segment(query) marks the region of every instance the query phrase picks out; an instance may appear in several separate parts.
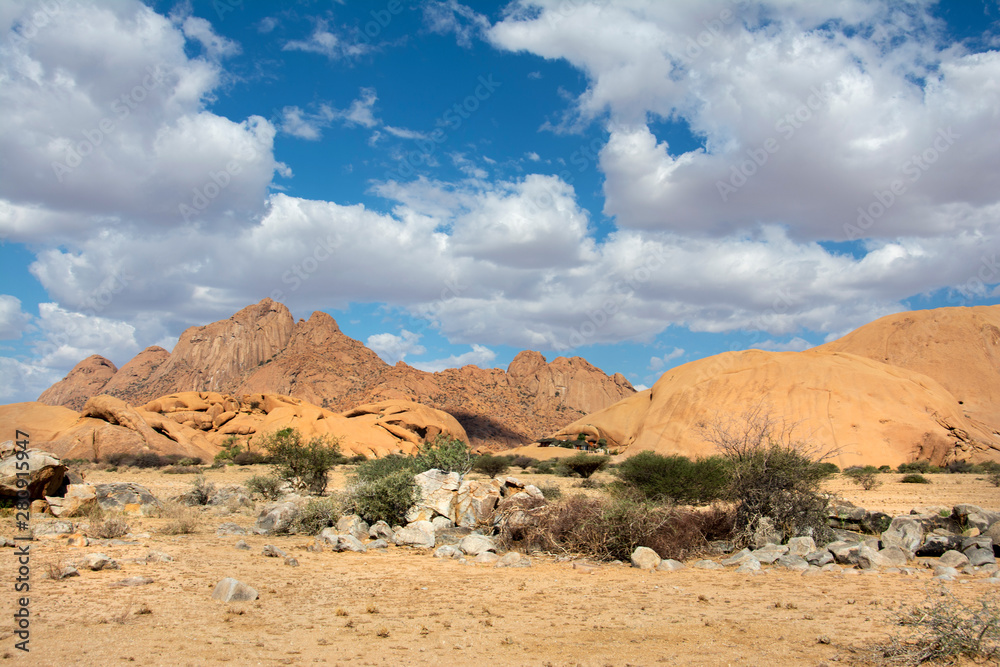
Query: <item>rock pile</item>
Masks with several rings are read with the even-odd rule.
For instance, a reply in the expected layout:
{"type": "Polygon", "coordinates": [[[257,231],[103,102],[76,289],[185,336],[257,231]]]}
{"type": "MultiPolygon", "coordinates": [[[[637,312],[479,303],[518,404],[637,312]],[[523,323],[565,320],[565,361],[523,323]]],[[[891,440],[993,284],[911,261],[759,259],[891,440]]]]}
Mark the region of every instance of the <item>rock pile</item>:
{"type": "MultiPolygon", "coordinates": [[[[740,573],[763,572],[762,565],[805,573],[874,570],[914,573],[917,567],[933,569],[936,579],[951,580],[960,575],[986,576],[1000,580],[997,558],[1000,554],[1000,512],[992,512],[973,505],[963,504],[948,508],[914,508],[910,514],[893,517],[848,505],[832,507],[830,521],[837,539],[819,547],[811,537],[796,537],[783,544],[771,542],[758,545],[755,549],[746,548],[719,561],[707,560],[699,561],[693,566],[705,569],[735,568],[740,573]]],[[[674,569],[662,567],[658,555],[651,549],[639,546],[632,555],[632,566],[644,569],[674,569]]]]}
{"type": "Polygon", "coordinates": [[[458,526],[468,528],[481,528],[492,525],[495,512],[502,500],[507,503],[522,499],[545,500],[542,493],[535,485],[525,484],[514,477],[495,478],[488,480],[468,480],[458,473],[448,473],[433,469],[417,475],[415,479],[420,490],[421,501],[407,513],[407,521],[432,521],[440,517],[458,526]]]}

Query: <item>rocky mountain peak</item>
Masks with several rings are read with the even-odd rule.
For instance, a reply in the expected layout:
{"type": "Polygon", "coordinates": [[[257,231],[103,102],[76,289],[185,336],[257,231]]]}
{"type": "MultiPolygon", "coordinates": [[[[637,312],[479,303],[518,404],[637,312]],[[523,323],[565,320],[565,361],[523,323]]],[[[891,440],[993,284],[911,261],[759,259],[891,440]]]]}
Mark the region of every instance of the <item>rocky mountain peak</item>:
{"type": "Polygon", "coordinates": [[[111,361],[100,355],[91,355],[77,364],[67,376],[42,393],[38,398],[39,402],[50,405],[61,405],[77,411],[81,410],[89,397],[101,392],[107,383],[114,377],[118,369],[111,361]]]}
{"type": "MultiPolygon", "coordinates": [[[[456,415],[474,443],[501,448],[530,441],[591,411],[597,410],[635,392],[624,378],[613,379],[581,358],[560,358],[551,364],[537,351],[518,353],[506,372],[500,369],[482,369],[472,365],[431,374],[401,362],[391,367],[364,344],[344,334],[333,317],[320,311],[296,322],[285,306],[268,298],[242,309],[228,319],[187,329],[170,354],[161,348],[148,348],[94,389],[80,382],[71,397],[79,406],[99,391],[139,405],[158,397],[184,391],[208,391],[234,394],[279,393],[333,410],[350,410],[361,404],[390,399],[415,401],[456,415]]],[[[61,396],[54,387],[45,393],[52,401],[61,396]]]]}

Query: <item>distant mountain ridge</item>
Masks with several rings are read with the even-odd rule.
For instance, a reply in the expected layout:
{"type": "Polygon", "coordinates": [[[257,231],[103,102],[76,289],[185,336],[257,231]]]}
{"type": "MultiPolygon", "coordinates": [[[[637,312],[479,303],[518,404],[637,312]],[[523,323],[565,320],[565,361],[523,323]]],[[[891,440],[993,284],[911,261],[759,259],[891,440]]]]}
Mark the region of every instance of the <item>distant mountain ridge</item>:
{"type": "Polygon", "coordinates": [[[160,396],[187,391],[205,391],[235,394],[282,393],[337,412],[388,399],[414,401],[455,415],[474,444],[500,449],[527,443],[636,392],[622,374],[607,375],[580,357],[558,358],[549,363],[539,352],[526,351],[517,355],[506,371],[468,366],[430,374],[401,362],[391,367],[360,342],[343,334],[333,317],[320,311],[297,323],[285,305],[266,298],[237,312],[231,318],[185,330],[171,353],[159,347],[149,347],[119,369],[98,354],[83,360],[63,379],[42,393],[38,402],[80,410],[89,397],[104,393],[139,406],[160,396]]]}

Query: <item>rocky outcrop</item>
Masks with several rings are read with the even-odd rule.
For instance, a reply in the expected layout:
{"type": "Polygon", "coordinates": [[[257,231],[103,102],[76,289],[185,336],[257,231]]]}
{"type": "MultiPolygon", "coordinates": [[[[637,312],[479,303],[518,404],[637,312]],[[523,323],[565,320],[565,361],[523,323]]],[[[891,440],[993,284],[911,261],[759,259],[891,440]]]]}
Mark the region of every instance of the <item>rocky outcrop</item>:
{"type": "Polygon", "coordinates": [[[1000,437],[979,427],[962,413],[962,407],[948,390],[926,375],[851,354],[819,348],[802,352],[767,352],[754,350],[726,353],[680,366],[665,373],[653,387],[573,423],[552,435],[559,440],[575,440],[581,432],[592,443],[604,438],[609,447],[628,455],[649,449],[663,454],[680,454],[694,458],[718,453],[706,436],[704,426],[722,417],[734,418],[761,404],[776,421],[798,425],[794,435],[841,451],[833,461],[842,467],[854,465],[896,465],[922,458],[939,465],[960,458],[1000,458],[1000,437]]]}
{"type": "Polygon", "coordinates": [[[326,436],[336,438],[343,454],[376,457],[393,453],[413,454],[427,441],[441,435],[467,441],[467,436],[459,422],[445,412],[407,401],[389,401],[361,406],[345,413],[336,413],[294,398],[271,394],[244,395],[237,398],[215,392],[183,392],[158,398],[140,407],[134,407],[115,397],[102,395],[91,398],[80,415],[62,407],[44,406],[34,403],[0,406],[0,429],[23,429],[32,434],[32,442],[45,443],[45,448],[63,457],[97,459],[116,453],[138,454],[146,452],[212,460],[227,439],[234,436],[244,446],[257,446],[264,435],[288,427],[297,429],[305,439],[326,436]]]}
{"type": "Polygon", "coordinates": [[[162,347],[152,345],[141,352],[119,369],[117,373],[107,382],[99,393],[106,394],[125,399],[129,398],[144,390],[144,385],[169,358],[170,353],[162,347]]]}
{"type": "Polygon", "coordinates": [[[466,479],[458,473],[431,469],[415,476],[415,481],[420,491],[420,500],[409,511],[406,518],[409,522],[420,521],[431,522],[440,516],[455,525],[466,528],[480,528],[494,525],[494,512],[503,500],[518,497],[532,498],[544,502],[544,497],[537,487],[525,484],[513,477],[478,480],[466,479]]]}
{"type": "Polygon", "coordinates": [[[238,398],[214,392],[185,392],[159,398],[143,406],[146,411],[160,416],[165,420],[205,432],[205,436],[218,447],[231,435],[243,442],[255,443],[263,436],[287,427],[297,429],[305,439],[327,436],[337,439],[341,452],[347,455],[382,456],[393,453],[414,454],[423,443],[441,434],[467,441],[467,437],[462,427],[450,414],[421,405],[404,401],[389,401],[361,406],[345,413],[336,413],[295,398],[272,394],[247,394],[238,398]]]}
{"type": "Polygon", "coordinates": [[[219,449],[204,434],[143,410],[131,407],[119,399],[108,396],[100,396],[89,400],[81,414],[60,406],[49,406],[39,403],[23,403],[0,406],[0,432],[19,428],[28,432],[33,442],[62,458],[84,458],[94,460],[118,453],[139,454],[144,452],[185,457],[212,458],[219,449]]]}
{"type": "Polygon", "coordinates": [[[4,456],[0,462],[0,497],[8,500],[17,499],[22,488],[19,482],[18,473],[28,472],[27,480],[22,482],[30,500],[37,500],[56,493],[63,484],[64,476],[67,470],[59,458],[50,453],[29,448],[19,457],[12,447],[5,446],[0,455],[4,456]]]}
{"type": "Polygon", "coordinates": [[[307,320],[294,321],[286,307],[269,299],[243,309],[227,320],[185,330],[171,354],[156,346],[143,351],[99,387],[81,382],[82,371],[46,392],[53,403],[61,403],[57,398],[70,395],[76,405],[101,392],[140,406],[164,395],[193,391],[222,393],[232,395],[277,394],[292,397],[334,412],[346,412],[360,405],[392,400],[419,403],[455,416],[473,443],[497,449],[524,444],[635,392],[622,375],[608,376],[581,358],[559,358],[549,363],[537,352],[520,353],[506,371],[471,366],[434,373],[421,371],[401,362],[391,367],[358,341],[345,335],[330,315],[317,311],[307,320]]]}
{"type": "Polygon", "coordinates": [[[953,408],[964,418],[962,424],[948,419],[942,414],[941,427],[950,431],[950,437],[958,446],[957,459],[997,458],[1000,454],[1000,442],[985,440],[976,436],[977,432],[1000,434],[1000,306],[944,308],[900,313],[881,318],[817,349],[854,354],[929,377],[946,389],[953,398],[953,408]]]}
{"type": "Polygon", "coordinates": [[[38,398],[38,402],[55,406],[60,405],[77,411],[81,410],[83,406],[89,398],[102,392],[104,388],[119,370],[111,361],[99,355],[91,355],[76,365],[67,376],[42,393],[38,398]]]}
{"type": "Polygon", "coordinates": [[[543,409],[553,403],[586,413],[592,413],[614,403],[624,395],[630,395],[634,390],[630,383],[619,372],[612,375],[609,382],[594,381],[605,376],[602,371],[580,357],[567,358],[559,357],[548,364],[542,354],[532,351],[525,351],[518,354],[508,366],[507,375],[512,385],[520,387],[534,397],[536,409],[543,409]]]}
{"type": "Polygon", "coordinates": [[[231,577],[226,577],[219,582],[213,591],[212,595],[212,599],[227,603],[236,602],[243,602],[256,600],[259,596],[257,590],[231,577]]]}
{"type": "Polygon", "coordinates": [[[145,386],[147,392],[157,396],[179,391],[226,391],[239,384],[249,373],[275,356],[286,347],[292,335],[294,320],[286,306],[265,298],[259,303],[246,307],[227,319],[204,326],[188,328],[180,337],[172,353],[151,375],[145,386]]]}

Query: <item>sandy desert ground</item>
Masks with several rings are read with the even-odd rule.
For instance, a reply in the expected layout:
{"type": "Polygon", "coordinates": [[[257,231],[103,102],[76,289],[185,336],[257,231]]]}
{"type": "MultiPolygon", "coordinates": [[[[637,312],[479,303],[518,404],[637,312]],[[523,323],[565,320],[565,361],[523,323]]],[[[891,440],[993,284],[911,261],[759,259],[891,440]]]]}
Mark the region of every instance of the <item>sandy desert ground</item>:
{"type": "MultiPolygon", "coordinates": [[[[252,527],[255,513],[220,516],[213,510],[199,513],[197,533],[172,536],[163,533],[164,518],[128,517],[133,533],[149,533],[134,545],[71,547],[51,539],[32,542],[30,654],[16,650],[9,620],[0,634],[0,656],[14,664],[49,665],[147,665],[260,664],[401,665],[482,664],[505,665],[797,665],[850,664],[860,657],[854,650],[892,633],[891,612],[898,604],[915,604],[941,589],[926,569],[910,575],[851,572],[805,575],[773,569],[761,577],[690,568],[672,573],[640,571],[621,564],[574,568],[574,561],[552,555],[533,555],[531,568],[501,569],[433,558],[428,552],[392,547],[363,554],[306,551],[308,536],[244,537],[251,551],[234,549],[238,536],[216,537],[215,527],[226,520],[252,527]],[[68,563],[98,551],[119,560],[121,570],[91,572],[63,580],[46,579],[47,566],[68,563]],[[255,602],[223,604],[210,599],[214,586],[228,575],[257,588],[261,597],[255,602]],[[272,544],[298,559],[298,568],[260,554],[264,544],[272,544]],[[116,589],[112,583],[133,576],[151,577],[152,584],[116,589]],[[151,549],[171,554],[173,562],[145,563],[151,549]]],[[[884,475],[885,485],[868,492],[840,478],[830,481],[829,489],[860,505],[893,513],[907,513],[911,507],[966,502],[1000,510],[1000,490],[978,475],[930,475],[931,485],[898,484],[899,475],[884,475]]],[[[145,472],[118,474],[92,471],[87,481],[137,481],[162,498],[184,491],[193,476],[145,472]]],[[[965,577],[945,586],[961,599],[969,601],[1000,588],[980,577],[965,577]]],[[[0,614],[11,620],[17,596],[13,591],[16,565],[11,550],[4,550],[5,595],[0,596],[0,614]]],[[[219,485],[238,483],[257,470],[210,471],[207,478],[219,485]]],[[[557,483],[570,492],[578,480],[522,475],[530,483],[557,483]]],[[[6,516],[1,533],[13,537],[13,517],[6,516]]],[[[344,471],[334,472],[332,487],[343,485],[344,471]]]]}

